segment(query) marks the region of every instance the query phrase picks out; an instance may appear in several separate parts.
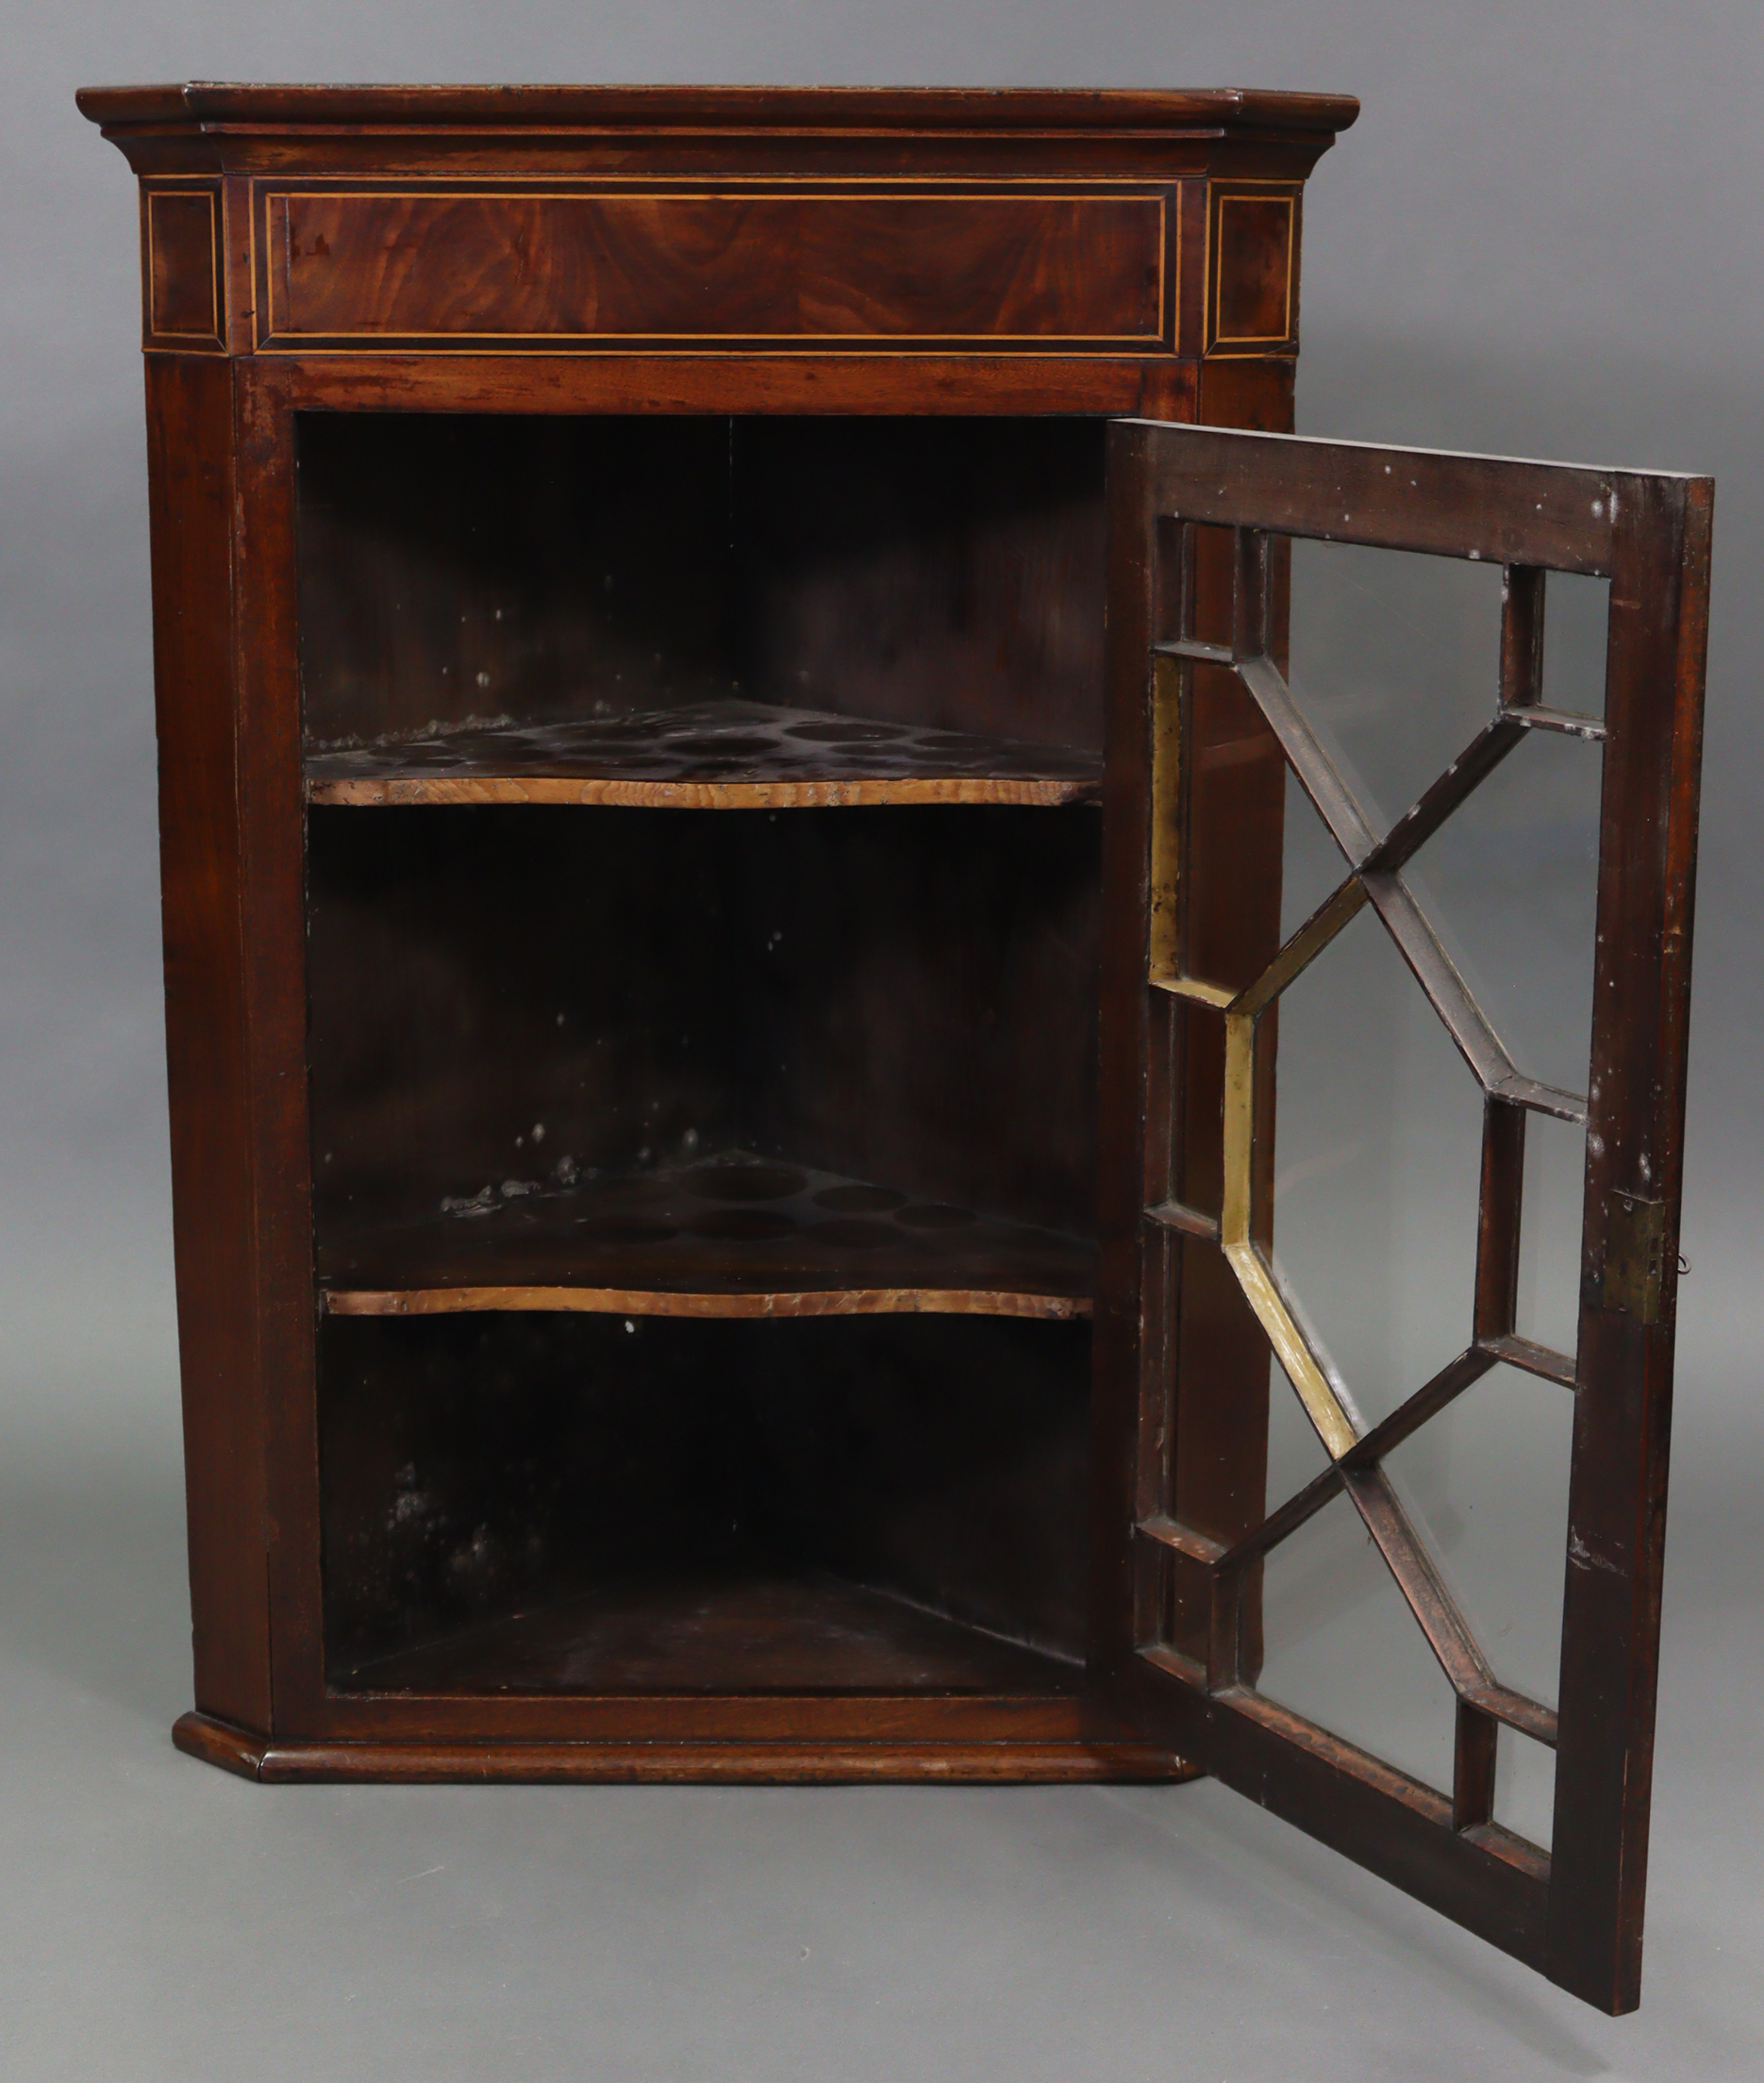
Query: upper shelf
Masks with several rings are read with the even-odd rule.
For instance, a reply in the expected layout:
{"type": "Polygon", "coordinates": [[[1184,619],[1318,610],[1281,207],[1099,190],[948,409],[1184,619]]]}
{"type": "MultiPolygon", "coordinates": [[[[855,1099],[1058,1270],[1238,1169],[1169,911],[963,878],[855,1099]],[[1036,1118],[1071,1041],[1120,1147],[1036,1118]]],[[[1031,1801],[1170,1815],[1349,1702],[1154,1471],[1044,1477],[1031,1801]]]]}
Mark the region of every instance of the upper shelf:
{"type": "Polygon", "coordinates": [[[308,752],[305,765],[308,799],[318,806],[377,807],[420,804],[586,804],[711,808],[797,808],[929,804],[1056,805],[1095,801],[1101,792],[1101,759],[1095,755],[901,723],[841,716],[732,700],[542,725],[498,723],[424,737],[308,752]]]}

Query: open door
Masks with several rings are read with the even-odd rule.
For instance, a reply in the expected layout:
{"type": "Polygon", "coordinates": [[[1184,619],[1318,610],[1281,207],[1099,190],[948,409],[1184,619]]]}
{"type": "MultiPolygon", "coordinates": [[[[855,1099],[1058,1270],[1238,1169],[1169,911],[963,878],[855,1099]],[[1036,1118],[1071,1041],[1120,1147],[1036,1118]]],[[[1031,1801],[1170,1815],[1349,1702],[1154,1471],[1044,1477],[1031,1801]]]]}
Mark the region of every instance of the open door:
{"type": "Polygon", "coordinates": [[[1134,1725],[1610,2013],[1638,2002],[1667,1473],[1712,482],[1124,421],[1109,429],[1111,542],[1103,1067],[1103,1264],[1098,1294],[1097,1674],[1134,1725]],[[1273,1258],[1273,1028],[1281,997],[1362,910],[1376,918],[1481,1090],[1483,1130],[1472,1316],[1456,1358],[1369,1423],[1273,1258]],[[1569,732],[1601,761],[1590,1075],[1584,1094],[1539,1082],[1499,1039],[1404,872],[1414,855],[1528,736],[1569,732]],[[1482,561],[1506,572],[1487,723],[1388,829],[1361,804],[1288,683],[1285,575],[1296,537],[1482,561]],[[1573,1398],[1559,1694],[1555,1708],[1503,1683],[1384,1463],[1497,1364],[1521,1370],[1540,1397],[1573,1398]],[[1261,1574],[1282,1542],[1345,1498],[1456,1696],[1449,1790],[1410,1776],[1261,1691],[1261,1574]],[[1516,1307],[1526,1128],[1535,1115],[1585,1126],[1576,1350],[1557,1351],[1521,1334],[1516,1307]],[[1609,578],[1603,718],[1553,708],[1541,670],[1547,574],[1609,578]],[[1290,773],[1340,853],[1339,883],[1298,929],[1280,937],[1281,827],[1290,773]],[[1555,1751],[1554,1840],[1546,1850],[1495,1821],[1496,1735],[1503,1726],[1555,1751]],[[1271,1355],[1275,1393],[1293,1393],[1322,1448],[1321,1472],[1290,1496],[1266,1494],[1271,1355]]]}

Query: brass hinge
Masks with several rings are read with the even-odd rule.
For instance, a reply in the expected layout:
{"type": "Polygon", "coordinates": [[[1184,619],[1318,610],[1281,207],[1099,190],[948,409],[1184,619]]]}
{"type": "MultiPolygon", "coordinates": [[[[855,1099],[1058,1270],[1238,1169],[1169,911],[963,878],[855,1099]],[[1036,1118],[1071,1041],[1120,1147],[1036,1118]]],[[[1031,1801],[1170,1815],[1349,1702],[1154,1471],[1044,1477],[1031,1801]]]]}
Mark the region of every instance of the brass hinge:
{"type": "Polygon", "coordinates": [[[1660,1321],[1664,1270],[1665,1205],[1616,1191],[1607,1194],[1606,1202],[1606,1238],[1602,1299],[1606,1308],[1623,1310],[1649,1325],[1660,1321]]]}

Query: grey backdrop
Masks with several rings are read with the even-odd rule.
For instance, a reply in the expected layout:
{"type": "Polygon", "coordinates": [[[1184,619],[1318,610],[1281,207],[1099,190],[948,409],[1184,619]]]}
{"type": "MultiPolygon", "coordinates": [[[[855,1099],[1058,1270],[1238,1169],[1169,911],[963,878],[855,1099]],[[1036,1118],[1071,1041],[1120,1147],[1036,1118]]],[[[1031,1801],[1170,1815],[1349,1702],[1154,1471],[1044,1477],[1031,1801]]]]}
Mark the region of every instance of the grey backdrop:
{"type": "MultiPolygon", "coordinates": [[[[1759,1148],[1758,563],[1764,545],[1757,342],[1764,334],[1764,14],[1747,5],[1231,0],[1187,6],[972,0],[467,8],[434,0],[273,8],[201,0],[6,0],[0,313],[0,2068],[19,2077],[607,2075],[621,2077],[1743,2077],[1764,2065],[1755,1730],[1760,1725],[1755,1194],[1759,1148]],[[1301,429],[1717,473],[1717,551],[1679,1380],[1647,1986],[1638,2019],[1606,2022],[1214,1786],[1148,1791],[256,1790],[175,1757],[165,1735],[189,1689],[158,991],[148,593],[132,182],[71,103],[78,83],[183,77],[1268,85],[1356,92],[1365,113],[1316,175],[1307,207],[1301,429]]],[[[1546,1665],[1560,1533],[1539,1476],[1559,1463],[1559,1424],[1532,1398],[1509,1397],[1412,1474],[1505,1658],[1546,1665]]],[[[1368,1266],[1387,1360],[1440,1336],[1410,1276],[1447,1265],[1460,1189],[1421,1126],[1448,1077],[1407,1029],[1341,1107],[1399,1121],[1381,1144],[1313,1112],[1311,1159],[1406,1250],[1401,1282],[1368,1266]]],[[[1294,1640],[1290,1686],[1355,1713],[1389,1699],[1392,1748],[1426,1752],[1426,1703],[1405,1721],[1401,1646],[1343,1650],[1342,1621],[1374,1611],[1350,1540],[1299,1574],[1275,1616],[1294,1640]]],[[[1366,607],[1365,629],[1406,614],[1395,593],[1366,607]]]]}

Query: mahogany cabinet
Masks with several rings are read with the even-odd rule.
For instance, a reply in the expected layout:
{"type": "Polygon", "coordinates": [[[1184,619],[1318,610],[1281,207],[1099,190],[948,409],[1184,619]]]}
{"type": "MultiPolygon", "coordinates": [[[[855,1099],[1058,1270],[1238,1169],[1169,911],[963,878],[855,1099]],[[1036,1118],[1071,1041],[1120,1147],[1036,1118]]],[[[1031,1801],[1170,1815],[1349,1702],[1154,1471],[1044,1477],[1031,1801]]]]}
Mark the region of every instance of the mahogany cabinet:
{"type": "Polygon", "coordinates": [[[91,90],[78,98],[140,176],[169,1050],[195,1675],[181,1746],[258,1778],[1170,1779],[1212,1771],[1607,2008],[1636,1997],[1670,1378],[1709,491],[1706,483],[1292,441],[1303,183],[1356,104],[1290,93],[187,87],[91,90]],[[1362,908],[1387,927],[1485,1094],[1475,1314],[1460,1358],[1370,1426],[1276,1274],[1270,1235],[1275,999],[1362,908]],[[1411,855],[1511,749],[1539,730],[1577,735],[1604,760],[1599,986],[1587,1098],[1531,1078],[1479,1010],[1402,874],[1411,855]],[[1491,720],[1405,818],[1379,829],[1311,730],[1286,680],[1288,545],[1296,535],[1489,560],[1507,571],[1491,720]],[[1500,1682],[1385,1474],[1382,1457],[1496,1363],[1576,1405],[1561,1697],[1551,1707],[1500,1682]],[[1427,1787],[1258,1693],[1262,1558],[1312,1511],[1344,1494],[1362,1518],[1457,1697],[1455,1784],[1427,1787]],[[1587,1125],[1585,1258],[1576,1355],[1520,1336],[1513,1296],[1527,1118],[1587,1125]],[[1565,714],[1539,683],[1546,571],[1611,578],[1606,714],[1565,714]],[[1281,941],[1282,817],[1290,773],[1340,844],[1344,879],[1306,925],[1281,941]],[[1533,1846],[1493,1818],[1497,1728],[1558,1750],[1554,1845],[1533,1846]],[[1328,1455],[1323,1475],[1286,1502],[1266,1493],[1270,1351],[1328,1455]]]}

